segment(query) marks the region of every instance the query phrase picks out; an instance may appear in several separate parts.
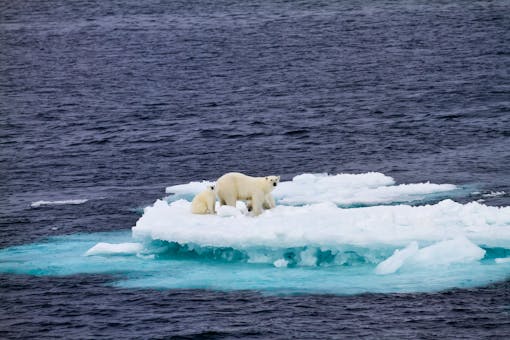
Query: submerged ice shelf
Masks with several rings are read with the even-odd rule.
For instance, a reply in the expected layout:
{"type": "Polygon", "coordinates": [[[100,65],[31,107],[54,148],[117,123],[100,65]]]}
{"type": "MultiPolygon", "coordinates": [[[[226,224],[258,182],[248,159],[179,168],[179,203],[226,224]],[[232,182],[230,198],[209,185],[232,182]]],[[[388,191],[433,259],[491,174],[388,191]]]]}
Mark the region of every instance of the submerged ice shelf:
{"type": "MultiPolygon", "coordinates": [[[[510,272],[510,249],[479,247],[470,243],[471,254],[461,258],[457,255],[449,262],[436,257],[436,262],[420,262],[419,252],[424,249],[425,254],[435,249],[425,247],[421,248],[410,245],[411,250],[404,259],[385,272],[378,272],[384,261],[397,262],[394,248],[342,248],[337,254],[311,247],[280,249],[252,249],[250,253],[230,248],[202,247],[155,240],[142,244],[133,242],[130,230],[109,233],[77,234],[50,238],[44,242],[13,247],[0,250],[0,273],[54,276],[80,274],[115,274],[113,285],[126,288],[188,289],[242,290],[259,290],[269,294],[308,293],[355,294],[367,292],[430,292],[456,287],[473,287],[507,279],[510,272]],[[482,259],[478,260],[480,252],[484,254],[482,259]],[[300,264],[295,262],[299,256],[300,264]]],[[[452,254],[458,249],[448,249],[450,240],[435,245],[452,254]]],[[[460,239],[455,243],[470,242],[460,239]]]]}
{"type": "Polygon", "coordinates": [[[167,192],[174,194],[147,207],[131,231],[57,237],[42,243],[9,248],[0,250],[0,272],[40,275],[63,275],[79,273],[123,273],[123,278],[114,284],[124,287],[231,289],[254,289],[272,292],[304,292],[346,294],[366,292],[409,292],[432,291],[454,287],[470,287],[506,279],[510,276],[510,207],[493,207],[475,202],[463,204],[447,199],[431,204],[422,204],[429,199],[444,195],[456,197],[460,189],[454,185],[425,183],[396,185],[392,178],[378,173],[355,175],[340,174],[335,176],[304,174],[282,184],[275,190],[278,206],[257,217],[249,217],[242,201],[235,207],[218,207],[218,215],[193,215],[190,211],[191,197],[205,187],[206,182],[194,182],[167,188],[167,192]],[[420,206],[401,203],[422,201],[420,206]],[[352,204],[364,207],[347,208],[352,204]]]}

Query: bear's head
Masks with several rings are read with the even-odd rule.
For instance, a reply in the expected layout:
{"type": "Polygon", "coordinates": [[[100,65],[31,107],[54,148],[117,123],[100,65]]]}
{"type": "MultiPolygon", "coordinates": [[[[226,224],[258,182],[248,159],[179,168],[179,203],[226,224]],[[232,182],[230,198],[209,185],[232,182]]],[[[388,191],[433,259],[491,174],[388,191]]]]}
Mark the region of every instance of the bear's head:
{"type": "Polygon", "coordinates": [[[269,182],[271,186],[271,190],[272,189],[278,185],[280,178],[280,176],[269,176],[265,177],[265,180],[269,182]]]}

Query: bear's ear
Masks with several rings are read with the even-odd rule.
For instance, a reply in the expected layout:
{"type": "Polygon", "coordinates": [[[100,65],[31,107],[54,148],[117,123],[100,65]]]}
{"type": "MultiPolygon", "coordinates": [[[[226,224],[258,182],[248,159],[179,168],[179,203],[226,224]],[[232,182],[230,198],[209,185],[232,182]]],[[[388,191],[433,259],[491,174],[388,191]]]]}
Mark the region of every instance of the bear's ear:
{"type": "Polygon", "coordinates": [[[280,176],[277,176],[277,180],[280,181],[280,176]]]}

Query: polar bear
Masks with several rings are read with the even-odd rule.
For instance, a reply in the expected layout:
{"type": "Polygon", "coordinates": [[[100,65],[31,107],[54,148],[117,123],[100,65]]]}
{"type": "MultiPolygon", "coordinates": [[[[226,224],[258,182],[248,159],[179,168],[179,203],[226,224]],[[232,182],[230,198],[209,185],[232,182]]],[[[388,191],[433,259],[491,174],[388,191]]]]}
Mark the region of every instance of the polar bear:
{"type": "Polygon", "coordinates": [[[274,207],[274,201],[270,195],[271,191],[279,184],[280,176],[254,177],[248,176],[244,174],[235,172],[231,172],[224,175],[219,178],[216,183],[216,193],[219,199],[221,205],[227,205],[235,207],[237,200],[248,200],[250,205],[252,206],[253,214],[257,215],[261,214],[265,203],[269,207],[274,207]]]}
{"type": "Polygon", "coordinates": [[[191,212],[194,214],[215,214],[215,203],[216,199],[215,188],[214,186],[208,186],[207,189],[196,195],[193,199],[191,205],[191,212]]]}

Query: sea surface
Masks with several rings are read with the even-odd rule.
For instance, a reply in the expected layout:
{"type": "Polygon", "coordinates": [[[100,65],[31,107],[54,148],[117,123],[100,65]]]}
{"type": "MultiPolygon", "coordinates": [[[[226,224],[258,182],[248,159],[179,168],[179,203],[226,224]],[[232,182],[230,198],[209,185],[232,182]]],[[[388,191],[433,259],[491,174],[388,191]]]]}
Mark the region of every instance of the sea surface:
{"type": "MultiPolygon", "coordinates": [[[[510,206],[510,1],[134,1],[14,1],[0,0],[0,249],[39,243],[49,238],[130,230],[140,218],[142,209],[165,195],[166,186],[217,178],[230,170],[260,176],[277,173],[285,182],[303,173],[383,173],[399,183],[446,183],[473,188],[470,194],[454,199],[462,204],[476,200],[488,206],[510,206]]],[[[230,290],[179,288],[126,288],[110,284],[124,275],[118,272],[59,275],[0,274],[0,338],[9,338],[339,338],[507,338],[510,334],[510,277],[481,286],[422,293],[298,294],[270,294],[256,289],[230,290]]]]}

